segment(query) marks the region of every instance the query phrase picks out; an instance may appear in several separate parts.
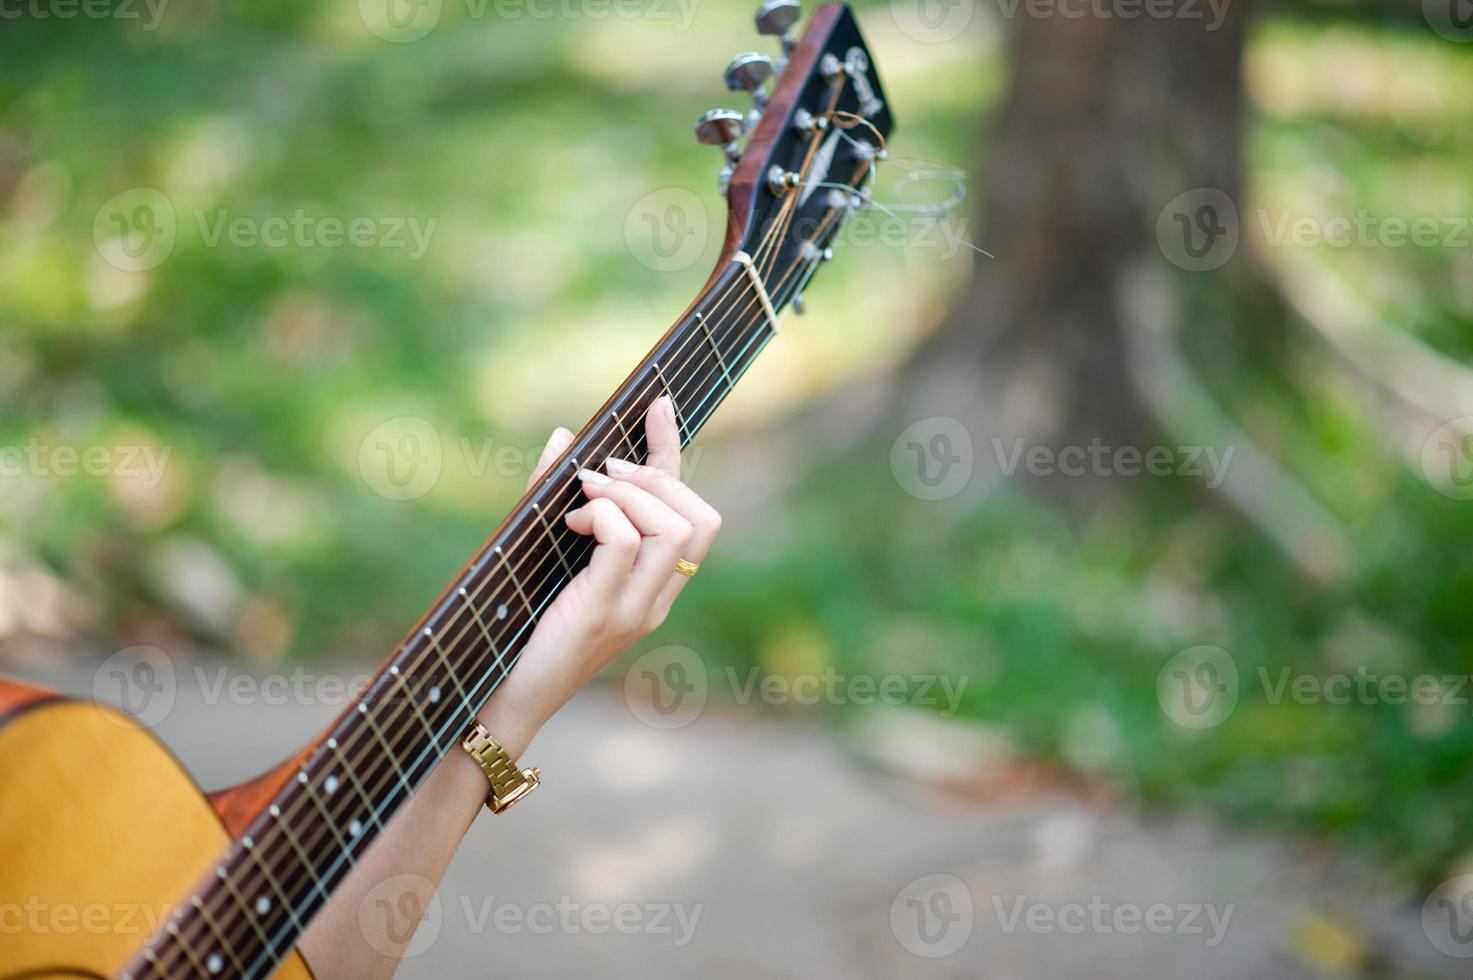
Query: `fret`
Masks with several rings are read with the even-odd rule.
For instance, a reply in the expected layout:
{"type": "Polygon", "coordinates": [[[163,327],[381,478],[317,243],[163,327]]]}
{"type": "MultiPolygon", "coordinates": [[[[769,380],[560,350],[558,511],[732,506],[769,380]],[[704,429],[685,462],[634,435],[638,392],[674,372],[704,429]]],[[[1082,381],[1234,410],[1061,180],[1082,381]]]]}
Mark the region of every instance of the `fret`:
{"type": "Polygon", "coordinates": [[[367,725],[371,733],[383,748],[385,757],[390,764],[400,783],[406,797],[412,793],[412,788],[408,782],[405,774],[392,748],[377,725],[373,722],[366,703],[360,702],[358,708],[363,720],[367,725]]]}
{"type": "Polygon", "coordinates": [[[540,519],[543,526],[547,532],[547,538],[569,578],[573,577],[576,573],[570,564],[558,540],[558,535],[547,521],[546,517],[540,506],[534,502],[532,506],[540,519]]]}
{"type": "Polygon", "coordinates": [[[150,948],[145,948],[144,954],[154,972],[163,980],[169,980],[167,975],[157,961],[156,955],[150,948]]]}
{"type": "Polygon", "coordinates": [[[719,346],[703,313],[697,312],[695,316],[695,322],[701,329],[709,342],[721,372],[725,379],[728,391],[735,387],[735,381],[731,375],[719,346]]]}
{"type": "Polygon", "coordinates": [[[175,946],[181,949],[201,975],[206,975],[206,970],[202,961],[200,961],[192,947],[192,943],[180,936],[177,923],[171,921],[166,928],[175,941],[175,946]]]}
{"type": "Polygon", "coordinates": [[[240,915],[257,934],[265,945],[270,956],[274,959],[276,947],[269,937],[251,913],[248,903],[234,885],[227,870],[223,866],[217,869],[217,876],[231,896],[240,915]]]}
{"type": "Polygon", "coordinates": [[[681,419],[682,413],[674,393],[669,384],[665,378],[658,362],[652,362],[655,373],[669,400],[672,408],[672,414],[676,420],[678,430],[686,430],[682,437],[682,442],[688,442],[691,435],[686,425],[681,419]]]}
{"type": "Polygon", "coordinates": [[[422,635],[426,638],[431,648],[444,666],[450,680],[459,694],[462,705],[467,715],[474,715],[474,709],[470,699],[458,676],[458,672],[450,662],[439,643],[435,633],[428,627],[422,631],[422,635]]]}
{"type": "MultiPolygon", "coordinates": [[[[440,744],[439,736],[419,706],[417,695],[408,689],[408,685],[406,679],[400,675],[398,665],[390,667],[390,673],[400,677],[399,684],[404,698],[419,721],[427,736],[431,745],[439,752],[443,753],[444,750],[440,744]]],[[[459,590],[464,594],[464,589],[459,590]]]]}
{"type": "MultiPolygon", "coordinates": [[[[264,877],[270,890],[274,892],[299,935],[304,929],[303,924],[298,917],[291,902],[287,898],[274,876],[261,858],[255,853],[253,840],[249,835],[242,839],[243,849],[254,861],[264,877]]],[[[271,903],[267,898],[260,896],[250,910],[263,917],[270,913],[271,903]]]]}
{"type": "MultiPolygon", "coordinates": [[[[512,582],[527,609],[529,616],[535,619],[536,611],[526,594],[520,581],[511,570],[503,549],[498,545],[495,550],[502,562],[501,569],[512,582]]],[[[497,613],[500,617],[500,608],[497,613]]]]}
{"type": "Polygon", "coordinates": [[[323,805],[308,782],[304,788],[311,803],[318,811],[332,836],[336,841],[340,850],[347,858],[351,867],[357,867],[351,849],[337,827],[337,819],[323,805]]]}
{"type": "MultiPolygon", "coordinates": [[[[207,928],[214,934],[239,973],[243,975],[245,971],[244,966],[237,957],[232,945],[208,911],[199,897],[194,896],[191,903],[206,923],[207,928]]],[[[218,974],[223,967],[218,953],[206,957],[205,964],[207,971],[212,974],[218,974]]]]}
{"type": "MultiPolygon", "coordinates": [[[[329,738],[326,744],[342,764],[343,770],[366,806],[366,813],[371,820],[379,824],[379,829],[383,830],[383,824],[377,817],[373,799],[367,793],[357,775],[353,766],[343,759],[336,738],[329,738]]],[[[356,839],[361,832],[361,824],[356,819],[349,823],[349,836],[356,839]],[[354,824],[359,824],[359,832],[354,834],[354,824]]]]}
{"type": "Polygon", "coordinates": [[[464,604],[471,614],[475,623],[488,647],[497,657],[500,661],[500,654],[492,637],[481,616],[479,608],[476,604],[472,602],[466,588],[460,587],[457,592],[461,597],[464,604]]]}
{"type": "Polygon", "coordinates": [[[636,463],[640,462],[640,456],[639,451],[617,412],[610,412],[611,416],[613,417],[618,428],[630,450],[630,456],[629,461],[636,463]]]}
{"type": "MultiPolygon", "coordinates": [[[[305,873],[310,883],[316,890],[324,903],[328,900],[328,895],[322,886],[319,878],[312,870],[312,862],[298,840],[296,835],[289,826],[281,821],[281,811],[279,805],[273,804],[269,807],[270,816],[276,821],[279,828],[278,832],[286,838],[288,843],[301,859],[305,873]]],[[[302,783],[306,785],[306,774],[302,773],[302,783]]]]}

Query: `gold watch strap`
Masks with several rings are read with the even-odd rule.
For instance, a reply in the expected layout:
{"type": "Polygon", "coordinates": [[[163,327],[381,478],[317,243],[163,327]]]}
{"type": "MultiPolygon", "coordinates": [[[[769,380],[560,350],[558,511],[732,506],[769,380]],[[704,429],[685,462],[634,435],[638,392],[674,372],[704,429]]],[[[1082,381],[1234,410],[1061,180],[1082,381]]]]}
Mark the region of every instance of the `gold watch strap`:
{"type": "Polygon", "coordinates": [[[515,762],[501,745],[482,724],[476,722],[462,740],[462,746],[479,765],[491,784],[486,804],[493,813],[501,813],[540,785],[540,769],[534,768],[519,770],[515,762]]]}

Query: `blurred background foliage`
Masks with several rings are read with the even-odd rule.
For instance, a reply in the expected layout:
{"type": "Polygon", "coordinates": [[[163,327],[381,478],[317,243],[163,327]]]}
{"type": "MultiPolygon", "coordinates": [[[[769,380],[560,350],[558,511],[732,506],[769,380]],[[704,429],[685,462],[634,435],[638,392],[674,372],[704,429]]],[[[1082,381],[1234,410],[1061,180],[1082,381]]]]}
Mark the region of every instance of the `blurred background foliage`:
{"type": "MultiPolygon", "coordinates": [[[[0,445],[145,446],[169,456],[158,487],[132,476],[8,475],[0,495],[4,580],[0,616],[9,660],[59,656],[93,645],[221,646],[262,664],[340,654],[378,661],[516,498],[547,430],[588,416],[704,282],[724,218],[715,187],[716,153],[693,145],[689,121],[726,97],[718,76],[727,55],[752,46],[749,3],[702,2],[686,31],[673,20],[474,18],[452,3],[437,29],[415,43],[388,44],[366,31],[352,2],[172,5],[154,32],[123,21],[10,20],[0,42],[0,445]],[[436,221],[429,249],[210,246],[192,215],[412,216],[436,221]],[[690,188],[706,203],[710,242],[700,261],[670,274],[636,261],[624,234],[631,207],[658,188],[690,188]],[[386,500],[359,472],[359,447],[377,424],[404,414],[430,419],[442,440],[443,474],[414,501],[386,500]],[[130,273],[107,263],[93,241],[98,211],[120,191],[158,188],[179,213],[177,245],[158,268],[130,273]],[[520,462],[487,467],[485,453],[504,447],[520,462]]],[[[1334,577],[1311,581],[1193,480],[1141,480],[1131,495],[1083,512],[999,479],[963,507],[908,496],[889,471],[890,430],[837,457],[814,444],[814,467],[737,527],[657,639],[696,648],[712,670],[950,673],[970,678],[955,725],[1011,759],[1040,758],[1126,799],[1195,804],[1364,846],[1423,877],[1465,860],[1473,809],[1473,728],[1469,706],[1269,705],[1257,671],[1473,674],[1473,505],[1435,492],[1387,429],[1370,382],[1331,365],[1322,344],[1297,338],[1213,378],[1220,404],[1330,513],[1350,547],[1334,577]],[[1222,726],[1197,733],[1172,724],[1157,702],[1156,676],[1173,653],[1200,643],[1230,650],[1243,677],[1239,707],[1222,726]]],[[[1448,43],[1419,21],[1289,8],[1262,11],[1248,39],[1247,196],[1254,208],[1346,213],[1470,215],[1473,46],[1448,43]]],[[[812,311],[771,348],[701,442],[714,470],[729,443],[751,444],[812,400],[886,376],[942,321],[974,258],[923,247],[858,247],[827,270],[810,295],[812,311]]],[[[952,44],[922,45],[897,28],[886,4],[862,4],[862,19],[901,122],[895,152],[958,162],[986,179],[988,118],[1009,77],[1000,26],[984,17],[952,44]]],[[[1285,283],[1319,276],[1384,331],[1405,333],[1458,364],[1473,356],[1473,255],[1452,248],[1271,248],[1245,207],[1244,246],[1285,283]]],[[[1217,322],[1184,325],[1184,346],[1210,358],[1217,322]]],[[[873,712],[837,711],[834,724],[870,724],[873,712]]]]}

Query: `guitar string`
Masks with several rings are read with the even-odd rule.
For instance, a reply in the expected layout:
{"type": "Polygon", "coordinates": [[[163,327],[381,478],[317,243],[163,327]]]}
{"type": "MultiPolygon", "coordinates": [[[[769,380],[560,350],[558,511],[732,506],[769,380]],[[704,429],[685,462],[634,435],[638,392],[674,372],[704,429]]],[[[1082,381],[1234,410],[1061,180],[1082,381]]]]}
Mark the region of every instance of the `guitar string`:
{"type": "MultiPolygon", "coordinates": [[[[715,367],[720,368],[721,364],[711,365],[696,364],[696,369],[697,373],[689,379],[680,379],[683,381],[690,381],[680,386],[679,396],[683,396],[693,387],[704,387],[704,374],[701,369],[704,367],[715,367]]],[[[715,307],[720,307],[723,301],[729,298],[733,298],[741,291],[729,289],[721,295],[716,298],[715,307]]],[[[707,392],[705,396],[700,403],[696,407],[697,411],[701,410],[705,405],[713,396],[720,395],[724,398],[719,388],[707,392]]],[[[495,644],[491,644],[493,652],[497,652],[497,661],[493,666],[491,672],[493,674],[503,666],[502,661],[506,654],[496,651],[495,644]]],[[[471,629],[471,623],[466,623],[460,633],[452,643],[452,646],[458,645],[459,640],[465,636],[471,629]]],[[[610,431],[604,436],[600,438],[596,448],[602,448],[602,444],[608,439],[612,437],[617,441],[617,432],[610,431]]],[[[735,359],[739,361],[745,356],[746,351],[750,348],[753,337],[748,340],[747,344],[743,346],[742,350],[737,352],[735,359]]],[[[685,345],[690,342],[698,342],[698,338],[693,334],[687,338],[682,342],[681,349],[676,351],[674,355],[678,356],[682,352],[685,345]]],[[[802,264],[802,260],[795,262],[794,267],[785,274],[783,282],[779,284],[779,290],[782,289],[792,271],[802,264]]],[[[643,389],[635,396],[635,399],[653,389],[655,383],[647,382],[643,389]]],[[[535,621],[536,612],[533,612],[533,619],[529,620],[518,632],[518,635],[533,624],[535,621]]],[[[809,262],[809,275],[810,279],[813,271],[815,271],[818,264],[817,259],[809,262]]],[[[750,365],[755,358],[755,353],[752,359],[750,359],[742,367],[737,376],[740,377],[750,365]]],[[[772,243],[775,239],[774,235],[770,234],[768,239],[759,250],[759,253],[766,249],[767,245],[772,243]]],[[[772,249],[771,254],[765,257],[769,263],[775,261],[777,252],[776,249],[772,249]]],[[[375,782],[374,791],[376,795],[383,786],[383,780],[381,779],[375,782]]],[[[351,845],[342,849],[343,856],[351,858],[351,845]]],[[[320,835],[308,843],[315,849],[317,844],[323,839],[320,835]]],[[[545,540],[553,540],[555,543],[555,535],[547,534],[542,534],[538,536],[545,540]]],[[[717,325],[716,329],[721,329],[728,326],[728,321],[723,319],[717,325]]],[[[413,771],[418,768],[419,762],[418,760],[414,763],[412,763],[407,767],[409,771],[413,771]]],[[[474,685],[478,693],[477,700],[479,700],[479,691],[484,682],[484,680],[474,685]]],[[[474,712],[468,702],[464,706],[469,714],[473,716],[474,712]]],[[[436,750],[441,752],[445,751],[439,745],[438,739],[435,739],[435,746],[436,750]]],[[[483,583],[477,587],[477,596],[482,591],[487,583],[483,583]]],[[[704,425],[705,420],[711,413],[707,412],[705,417],[698,423],[697,427],[704,425]]],[[[319,809],[323,809],[318,801],[315,798],[311,801],[312,805],[317,805],[319,809]]],[[[233,927],[236,923],[231,923],[227,928],[232,934],[236,931],[233,927]]],[[[309,874],[312,872],[310,861],[307,867],[303,869],[309,874]]],[[[518,565],[516,570],[520,570],[525,563],[525,557],[518,565]]],[[[672,403],[678,407],[679,398],[672,398],[672,403]]],[[[369,816],[378,817],[376,810],[381,808],[373,808],[375,812],[371,813],[369,816]]],[[[364,802],[368,802],[372,809],[372,800],[366,797],[364,802]]],[[[740,333],[742,328],[738,327],[733,331],[728,332],[740,333]]],[[[565,489],[572,484],[570,481],[559,490],[565,489]]],[[[839,209],[831,209],[830,216],[836,213],[839,209]]],[[[454,623],[459,617],[457,615],[449,626],[453,627],[454,623]]],[[[753,304],[749,303],[746,309],[751,311],[753,304]]],[[[517,546],[521,541],[511,543],[513,547],[517,546]]],[[[442,644],[440,655],[444,658],[443,648],[442,644]]],[[[283,828],[283,832],[290,833],[289,829],[283,828]]],[[[821,238],[823,232],[821,231],[816,237],[821,238]]],[[[474,606],[471,607],[473,615],[476,611],[474,606]]],[[[691,426],[687,422],[687,430],[691,430],[691,426]]],[[[436,642],[441,638],[434,638],[431,642],[436,642]]],[[[442,729],[442,733],[448,732],[448,728],[442,729]]],[[[505,642],[505,636],[498,637],[505,642]]],[[[702,361],[709,360],[703,356],[702,361]]],[[[463,659],[473,659],[473,656],[465,658],[463,659]]],[[[793,200],[790,194],[788,201],[793,200]]],[[[666,383],[667,390],[671,387],[666,383]]],[[[661,383],[664,383],[663,378],[660,378],[661,383]]],[[[331,877],[331,872],[325,877],[331,877]]],[[[539,581],[538,588],[541,586],[541,581],[539,581]]],[[[584,542],[587,543],[587,539],[583,538],[584,542]]],[[[715,406],[710,411],[714,412],[715,406]]],[[[690,415],[689,409],[686,415],[690,415]]],[[[581,560],[581,554],[577,560],[581,560]]],[[[308,793],[312,792],[308,787],[308,793]]],[[[730,389],[730,385],[728,385],[728,392],[730,389]]],[[[381,827],[383,822],[379,821],[381,827]]],[[[341,857],[338,863],[341,864],[341,857]]],[[[551,570],[555,573],[555,568],[551,570]]],[[[511,641],[515,643],[515,638],[511,641]]],[[[391,799],[386,801],[386,803],[391,801],[391,799]]],[[[400,683],[403,682],[401,677],[400,683]]],[[[553,597],[549,597],[549,601],[553,597]]],[[[411,670],[415,669],[411,666],[411,670]]],[[[393,727],[392,723],[389,727],[393,727]]],[[[802,288],[801,283],[799,288],[802,288]]],[[[350,766],[352,761],[349,761],[350,766]]],[[[786,299],[782,301],[785,303],[786,299]]],[[[767,339],[770,339],[770,335],[767,339]]]]}
{"type": "MultiPolygon", "coordinates": [[[[678,395],[673,401],[677,406],[681,398],[693,387],[704,387],[705,372],[701,369],[713,367],[709,364],[696,364],[696,372],[691,378],[687,379],[682,377],[679,383],[680,389],[678,395]]],[[[719,387],[707,391],[700,403],[695,406],[696,411],[698,412],[705,408],[706,403],[710,401],[712,397],[717,396],[724,398],[724,394],[719,387]]],[[[734,359],[741,361],[746,355],[746,353],[750,348],[752,341],[756,339],[754,335],[736,354],[734,359]]],[[[736,295],[736,291],[729,290],[716,298],[715,306],[719,308],[723,301],[736,295]]],[[[779,284],[779,291],[783,288],[792,272],[804,263],[800,260],[785,274],[783,282],[779,284]]],[[[505,656],[505,653],[498,652],[497,661],[493,666],[490,673],[492,675],[503,666],[502,661],[505,656]]],[[[747,359],[738,372],[737,377],[742,376],[754,361],[756,354],[754,353],[751,358],[747,359]]],[[[703,417],[694,427],[697,428],[704,425],[706,420],[714,411],[716,406],[713,405],[709,411],[707,411],[703,417]]],[[[819,263],[816,259],[807,262],[809,279],[819,263]]],[[[456,638],[455,644],[468,633],[472,625],[468,622],[456,638]]],[[[345,857],[351,860],[351,847],[342,848],[342,855],[337,863],[340,867],[342,858],[345,857]]],[[[540,608],[533,613],[533,619],[527,623],[517,632],[519,634],[535,623],[535,616],[541,611],[540,608]]],[[[599,440],[599,447],[601,448],[603,442],[612,436],[617,442],[617,434],[611,431],[599,440]]],[[[730,335],[734,333],[739,335],[743,329],[739,326],[732,330],[726,331],[727,336],[723,339],[729,339],[730,335]]],[[[475,685],[477,692],[477,700],[479,700],[479,693],[486,680],[490,679],[489,675],[480,682],[475,685]]],[[[407,767],[409,771],[413,771],[417,769],[422,760],[417,760],[407,767]]],[[[724,319],[716,325],[718,330],[729,326],[728,320],[724,319]]],[[[375,793],[379,792],[383,784],[383,779],[376,781],[374,789],[375,793]]],[[[643,394],[654,388],[653,383],[647,383],[644,388],[639,394],[643,394]]],[[[320,834],[319,837],[309,842],[314,849],[322,838],[320,834]]],[[[231,934],[235,933],[236,929],[234,927],[237,923],[232,923],[226,927],[231,934]]],[[[323,877],[326,879],[330,879],[336,870],[336,866],[323,877]]],[[[303,870],[310,875],[312,868],[310,860],[307,865],[303,870]]],[[[375,809],[370,815],[374,817],[378,816],[377,809],[387,809],[386,805],[375,809]]],[[[822,228],[815,238],[821,239],[826,230],[822,228]]],[[[317,805],[319,809],[324,809],[315,798],[311,801],[313,805],[317,805]]],[[[434,744],[437,751],[444,752],[439,746],[437,737],[434,744]]],[[[830,215],[830,219],[837,213],[838,209],[832,209],[830,215]]],[[[483,589],[486,583],[482,583],[477,589],[478,594],[483,589]]],[[[365,800],[372,808],[372,800],[365,796],[365,800]]],[[[586,538],[579,537],[586,544],[592,543],[586,538]]],[[[749,311],[753,308],[753,304],[749,303],[746,309],[749,311]]],[[[803,284],[808,280],[804,279],[797,288],[801,289],[803,284]]],[[[394,801],[392,797],[390,799],[383,801],[387,804],[394,801]]],[[[730,381],[729,374],[723,369],[722,374],[727,376],[730,381]]],[[[574,560],[581,561],[582,557],[581,554],[574,560]]],[[[551,572],[556,574],[556,567],[552,567],[551,572]]],[[[731,386],[729,383],[727,387],[727,392],[731,391],[731,386]]],[[[442,734],[448,732],[448,728],[442,729],[442,734]]],[[[497,652],[494,643],[492,646],[493,652],[497,652]]],[[[550,596],[546,601],[550,602],[554,597],[550,596]]],[[[463,659],[474,659],[474,655],[463,659]]],[[[713,366],[720,369],[721,365],[717,364],[713,366]]],[[[284,831],[289,833],[289,828],[283,828],[284,831]]],[[[307,892],[307,896],[310,897],[310,887],[307,892]]],[[[687,426],[688,430],[692,428],[688,422],[687,426]]],[[[547,538],[550,536],[545,534],[541,538],[547,538]]],[[[519,563],[518,570],[520,570],[520,566],[526,562],[519,563]]],[[[765,339],[771,340],[771,334],[765,339]]],[[[701,361],[705,361],[709,359],[703,357],[701,361]]],[[[541,581],[539,581],[538,588],[541,588],[541,581]]],[[[467,703],[466,707],[469,713],[469,706],[467,703]]],[[[417,777],[416,782],[423,776],[417,777]]],[[[505,642],[504,634],[501,638],[505,642]]],[[[693,335],[690,340],[696,339],[693,335]]],[[[687,415],[691,414],[688,408],[687,415]]],[[[588,549],[585,546],[584,554],[588,549]]],[[[788,302],[784,298],[783,303],[788,302]]],[[[511,642],[515,643],[515,637],[511,642]]],[[[338,841],[342,842],[340,836],[338,841]]],[[[379,821],[381,826],[383,821],[379,821]]],[[[545,607],[546,602],[542,603],[545,607]]],[[[450,624],[453,628],[454,623],[450,624]]],[[[566,487],[571,484],[565,484],[566,487]]],[[[829,221],[826,219],[825,224],[829,221]]],[[[511,652],[508,648],[507,652],[511,652]]],[[[310,787],[308,791],[310,794],[310,787]]],[[[252,969],[254,969],[254,963],[252,969]]]]}

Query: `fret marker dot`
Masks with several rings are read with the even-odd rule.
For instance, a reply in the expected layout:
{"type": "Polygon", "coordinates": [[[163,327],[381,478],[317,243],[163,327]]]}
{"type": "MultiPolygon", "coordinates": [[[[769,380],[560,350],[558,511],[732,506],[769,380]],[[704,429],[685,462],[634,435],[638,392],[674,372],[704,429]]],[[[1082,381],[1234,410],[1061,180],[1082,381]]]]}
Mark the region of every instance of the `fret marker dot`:
{"type": "Polygon", "coordinates": [[[389,669],[389,673],[394,676],[397,676],[400,672],[398,665],[392,665],[389,669]]]}
{"type": "Polygon", "coordinates": [[[428,693],[428,698],[431,704],[437,703],[440,699],[441,693],[439,686],[432,686],[428,693]]]}
{"type": "Polygon", "coordinates": [[[255,903],[255,910],[258,915],[266,915],[269,911],[271,907],[271,902],[269,898],[265,896],[260,896],[255,903]]]}
{"type": "Polygon", "coordinates": [[[361,822],[355,819],[350,822],[348,829],[349,835],[355,838],[361,834],[363,828],[361,822]]]}
{"type": "Polygon", "coordinates": [[[223,961],[221,957],[218,953],[211,953],[206,961],[206,966],[210,973],[217,974],[223,969],[223,961]]]}
{"type": "Polygon", "coordinates": [[[269,807],[269,812],[272,817],[280,817],[280,807],[274,804],[269,807]]]}
{"type": "Polygon", "coordinates": [[[326,777],[323,785],[326,792],[329,794],[333,793],[340,783],[334,775],[330,775],[326,777]]]}
{"type": "Polygon", "coordinates": [[[243,838],[242,842],[245,849],[252,849],[254,842],[251,836],[247,836],[243,838]]]}
{"type": "Polygon", "coordinates": [[[336,750],[338,746],[338,741],[334,738],[329,738],[327,742],[329,749],[336,750]]]}
{"type": "Polygon", "coordinates": [[[503,620],[507,618],[509,611],[507,605],[503,603],[498,605],[496,612],[498,619],[503,620]]]}
{"type": "Polygon", "coordinates": [[[422,632],[425,637],[429,638],[433,638],[433,631],[429,628],[425,628],[422,632]]]}
{"type": "Polygon", "coordinates": [[[366,714],[368,709],[366,703],[360,703],[358,706],[358,711],[361,713],[366,714]]]}
{"type": "Polygon", "coordinates": [[[298,781],[302,784],[306,785],[308,781],[308,777],[305,772],[301,772],[298,777],[298,781]]]}

